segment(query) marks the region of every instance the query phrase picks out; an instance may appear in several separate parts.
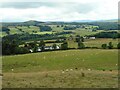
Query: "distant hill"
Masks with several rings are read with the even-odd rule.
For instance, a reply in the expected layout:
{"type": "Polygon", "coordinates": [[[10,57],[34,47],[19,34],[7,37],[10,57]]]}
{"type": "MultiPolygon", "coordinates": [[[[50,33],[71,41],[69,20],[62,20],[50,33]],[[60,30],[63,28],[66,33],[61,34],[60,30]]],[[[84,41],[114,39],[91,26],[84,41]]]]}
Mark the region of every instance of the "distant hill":
{"type": "Polygon", "coordinates": [[[71,22],[118,22],[118,19],[112,19],[108,20],[77,20],[71,22]]]}
{"type": "Polygon", "coordinates": [[[44,22],[32,20],[30,20],[22,23],[30,25],[36,25],[42,23],[46,23],[44,22]]]}
{"type": "Polygon", "coordinates": [[[29,25],[33,25],[33,26],[35,25],[39,25],[45,23],[45,22],[38,21],[32,20],[28,20],[30,21],[20,22],[1,22],[0,24],[2,24],[4,26],[11,26],[22,25],[24,26],[29,25]]]}
{"type": "Polygon", "coordinates": [[[118,19],[112,19],[110,20],[100,20],[103,22],[118,22],[118,19]]]}

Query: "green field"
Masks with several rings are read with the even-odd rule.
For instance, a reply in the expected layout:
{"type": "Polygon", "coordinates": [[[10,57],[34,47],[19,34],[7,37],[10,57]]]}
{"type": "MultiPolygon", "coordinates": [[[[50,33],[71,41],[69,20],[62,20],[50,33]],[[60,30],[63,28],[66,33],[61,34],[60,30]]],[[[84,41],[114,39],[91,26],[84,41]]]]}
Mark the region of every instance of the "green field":
{"type": "Polygon", "coordinates": [[[68,87],[91,88],[97,88],[95,87],[102,88],[108,88],[118,87],[118,71],[117,73],[118,65],[117,67],[118,61],[118,50],[116,49],[109,50],[95,49],[87,49],[83,50],[74,50],[58,51],[46,52],[29,54],[19,55],[8,56],[4,56],[2,57],[3,61],[3,87],[12,88],[21,88],[19,87],[28,88],[38,88],[43,87],[41,88],[51,87],[64,88],[68,87]]]}
{"type": "MultiPolygon", "coordinates": [[[[85,41],[83,42],[86,47],[96,47],[101,48],[102,44],[109,44],[107,43],[112,42],[114,48],[116,48],[118,43],[118,39],[104,38],[97,38],[93,40],[91,39],[85,39],[85,41]]],[[[68,46],[71,48],[78,48],[78,44],[79,43],[75,42],[75,40],[68,40],[68,46]]]]}
{"type": "MultiPolygon", "coordinates": [[[[45,33],[49,34],[61,32],[66,31],[71,31],[75,33],[74,37],[76,35],[81,35],[82,36],[95,34],[101,32],[105,30],[97,30],[96,32],[92,32],[92,29],[85,29],[79,28],[75,30],[63,30],[63,27],[57,27],[57,25],[49,25],[52,29],[52,31],[45,32],[41,32],[39,27],[35,26],[28,26],[30,27],[24,26],[11,26],[7,27],[11,30],[9,31],[11,35],[14,34],[19,34],[27,32],[27,33],[32,34],[47,34],[45,33]],[[20,29],[23,31],[18,30],[20,29]]],[[[2,32],[3,35],[1,36],[5,36],[8,35],[4,32],[2,32]]],[[[64,35],[67,36],[71,36],[69,35],[64,35]]]]}

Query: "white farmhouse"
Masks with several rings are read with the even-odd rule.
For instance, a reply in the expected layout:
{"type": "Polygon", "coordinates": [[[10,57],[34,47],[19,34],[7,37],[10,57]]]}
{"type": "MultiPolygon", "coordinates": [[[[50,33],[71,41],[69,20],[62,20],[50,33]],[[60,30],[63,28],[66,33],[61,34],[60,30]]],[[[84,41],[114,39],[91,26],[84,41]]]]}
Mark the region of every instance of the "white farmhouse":
{"type": "Polygon", "coordinates": [[[37,50],[38,52],[42,51],[40,47],[39,46],[37,50]]]}
{"type": "Polygon", "coordinates": [[[32,49],[29,50],[32,54],[33,50],[32,49]]]}
{"type": "Polygon", "coordinates": [[[89,37],[89,39],[95,39],[95,37],[89,37]]]}
{"type": "Polygon", "coordinates": [[[56,46],[56,49],[60,49],[60,47],[58,46],[56,46]]]}

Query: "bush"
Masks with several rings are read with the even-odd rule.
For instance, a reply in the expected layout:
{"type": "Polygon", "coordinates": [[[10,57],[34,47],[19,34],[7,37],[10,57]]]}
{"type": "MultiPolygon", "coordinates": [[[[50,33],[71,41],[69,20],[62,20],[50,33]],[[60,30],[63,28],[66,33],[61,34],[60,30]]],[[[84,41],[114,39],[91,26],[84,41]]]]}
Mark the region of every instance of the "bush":
{"type": "Polygon", "coordinates": [[[104,49],[107,49],[107,44],[102,44],[102,46],[100,46],[104,49]]]}
{"type": "Polygon", "coordinates": [[[118,43],[117,46],[118,49],[120,49],[120,43],[118,43]]]}
{"type": "Polygon", "coordinates": [[[29,49],[24,47],[16,47],[15,50],[15,54],[24,54],[29,53],[29,49]]]}
{"type": "Polygon", "coordinates": [[[53,29],[49,26],[40,26],[40,30],[41,32],[46,31],[51,31],[53,29]]]}
{"type": "Polygon", "coordinates": [[[78,49],[84,49],[85,47],[85,46],[82,42],[78,42],[78,49]]]}
{"type": "Polygon", "coordinates": [[[55,44],[54,43],[52,47],[55,49],[57,48],[57,45],[55,44]]]}
{"type": "Polygon", "coordinates": [[[61,49],[63,50],[67,50],[68,48],[68,44],[65,40],[62,45],[61,43],[61,49]]]}
{"type": "Polygon", "coordinates": [[[113,48],[113,46],[112,42],[109,42],[108,48],[111,49],[113,48]]]}

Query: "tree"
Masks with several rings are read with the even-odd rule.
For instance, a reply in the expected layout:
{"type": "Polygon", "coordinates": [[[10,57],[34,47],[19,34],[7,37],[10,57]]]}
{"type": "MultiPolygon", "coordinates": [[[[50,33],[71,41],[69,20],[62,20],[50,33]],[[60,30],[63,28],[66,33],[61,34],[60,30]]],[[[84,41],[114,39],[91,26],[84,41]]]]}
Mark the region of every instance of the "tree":
{"type": "Polygon", "coordinates": [[[36,46],[33,48],[33,52],[37,52],[38,47],[36,46]]]}
{"type": "Polygon", "coordinates": [[[67,30],[75,30],[77,28],[73,26],[66,26],[62,29],[67,30]]]}
{"type": "Polygon", "coordinates": [[[100,46],[104,49],[107,49],[107,44],[103,44],[100,46]]]}
{"type": "Polygon", "coordinates": [[[64,27],[64,25],[61,25],[61,27],[64,27]]]}
{"type": "Polygon", "coordinates": [[[120,41],[117,45],[117,48],[120,49],[120,41]]]}
{"type": "Polygon", "coordinates": [[[24,54],[29,53],[29,49],[25,47],[16,47],[15,50],[15,54],[24,54]]]}
{"type": "Polygon", "coordinates": [[[2,32],[7,32],[5,33],[9,35],[10,34],[9,30],[10,32],[10,29],[6,27],[2,27],[2,32]]]}
{"type": "Polygon", "coordinates": [[[62,45],[61,43],[61,49],[63,50],[67,50],[68,48],[68,44],[65,40],[62,45]]]}
{"type": "Polygon", "coordinates": [[[49,26],[40,26],[40,30],[41,32],[46,31],[52,31],[52,28],[49,26]]]}
{"type": "Polygon", "coordinates": [[[55,44],[54,43],[52,47],[55,49],[57,48],[57,45],[55,44]]]}
{"type": "Polygon", "coordinates": [[[84,38],[82,36],[81,38],[81,42],[84,42],[84,38]]]}
{"type": "Polygon", "coordinates": [[[57,27],[60,27],[58,24],[57,27]]]}
{"type": "Polygon", "coordinates": [[[14,40],[11,42],[10,49],[12,54],[15,54],[16,50],[16,47],[19,47],[17,42],[18,41],[14,40]]]}
{"type": "Polygon", "coordinates": [[[80,38],[81,40],[80,35],[76,35],[76,42],[80,42],[81,41],[80,38]]]}
{"type": "Polygon", "coordinates": [[[6,32],[11,30],[10,29],[6,27],[2,26],[2,32],[6,32]]]}
{"type": "Polygon", "coordinates": [[[29,43],[29,46],[32,48],[36,47],[36,42],[33,42],[29,43]]]}
{"type": "Polygon", "coordinates": [[[44,50],[45,43],[42,39],[39,44],[40,48],[41,46],[41,51],[45,51],[44,50]]]}
{"type": "Polygon", "coordinates": [[[9,35],[11,33],[9,31],[5,31],[7,32],[5,33],[9,35]]]}
{"type": "Polygon", "coordinates": [[[78,44],[78,48],[80,49],[84,49],[85,47],[84,43],[83,43],[79,41],[78,44]]]}
{"type": "Polygon", "coordinates": [[[112,42],[109,42],[108,47],[110,49],[114,48],[113,47],[113,46],[112,42]]]}
{"type": "Polygon", "coordinates": [[[112,39],[115,39],[119,36],[114,33],[112,37],[112,39]]]}
{"type": "Polygon", "coordinates": [[[2,53],[3,55],[7,55],[16,54],[16,48],[19,47],[17,41],[16,40],[12,40],[12,41],[5,39],[7,40],[3,40],[2,43],[2,53]]]}

